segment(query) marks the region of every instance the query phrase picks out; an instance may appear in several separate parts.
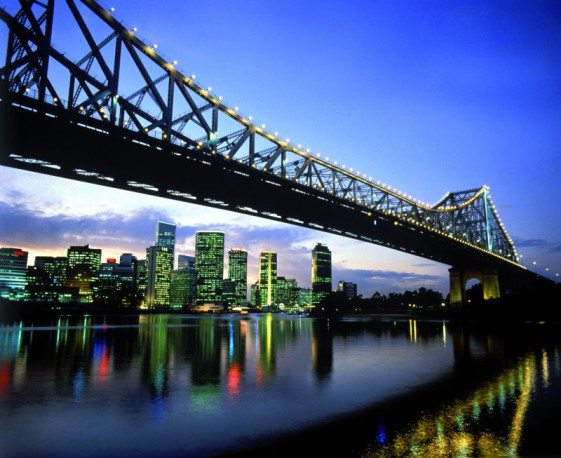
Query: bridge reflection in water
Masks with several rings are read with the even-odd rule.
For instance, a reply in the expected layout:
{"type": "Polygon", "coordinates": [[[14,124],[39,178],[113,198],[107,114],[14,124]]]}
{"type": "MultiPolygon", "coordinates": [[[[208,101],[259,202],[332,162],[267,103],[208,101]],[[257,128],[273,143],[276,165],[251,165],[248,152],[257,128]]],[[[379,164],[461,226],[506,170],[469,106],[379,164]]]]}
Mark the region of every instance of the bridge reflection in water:
{"type": "Polygon", "coordinates": [[[432,413],[423,413],[421,418],[406,431],[397,434],[390,439],[385,423],[377,425],[375,441],[362,453],[363,457],[425,456],[454,456],[458,457],[479,456],[519,456],[524,423],[535,386],[538,382],[540,366],[542,384],[545,389],[549,384],[549,354],[544,348],[540,358],[533,351],[520,358],[515,366],[504,371],[464,399],[451,403],[432,413]],[[496,428],[497,423],[502,424],[502,428],[496,428]]]}

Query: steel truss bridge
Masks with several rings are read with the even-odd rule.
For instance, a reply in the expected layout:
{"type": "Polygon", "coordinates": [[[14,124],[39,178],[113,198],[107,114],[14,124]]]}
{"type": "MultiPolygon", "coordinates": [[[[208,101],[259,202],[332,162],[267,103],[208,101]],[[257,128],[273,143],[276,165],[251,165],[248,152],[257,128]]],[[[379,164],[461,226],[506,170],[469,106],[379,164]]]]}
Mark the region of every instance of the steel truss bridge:
{"type": "MultiPolygon", "coordinates": [[[[465,191],[449,193],[433,205],[428,205],[359,173],[314,155],[241,114],[237,107],[229,107],[213,91],[198,84],[195,75],[186,75],[179,71],[175,62],[166,59],[156,51],[157,46],[140,39],[135,29],[126,26],[113,16],[113,12],[93,0],[62,0],[55,11],[54,0],[20,0],[19,10],[12,14],[0,8],[0,18],[7,28],[8,41],[5,65],[0,70],[0,118],[3,125],[0,160],[2,165],[258,216],[340,235],[398,250],[449,265],[464,275],[501,277],[501,282],[529,277],[527,270],[519,264],[515,248],[502,223],[486,186],[465,191]],[[74,27],[80,40],[80,55],[73,60],[53,43],[53,29],[59,26],[57,14],[64,15],[64,28],[74,27]]],[[[498,283],[490,289],[489,298],[498,295],[498,283]]],[[[71,49],[78,49],[73,39],[71,49]]]]}

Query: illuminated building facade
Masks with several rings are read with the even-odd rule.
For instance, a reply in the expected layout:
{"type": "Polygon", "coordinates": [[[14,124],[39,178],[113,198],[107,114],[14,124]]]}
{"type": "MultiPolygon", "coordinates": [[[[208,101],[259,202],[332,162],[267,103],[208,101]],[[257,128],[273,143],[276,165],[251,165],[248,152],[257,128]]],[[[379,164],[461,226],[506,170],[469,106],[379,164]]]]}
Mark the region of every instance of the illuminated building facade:
{"type": "Polygon", "coordinates": [[[312,289],[310,288],[302,288],[299,290],[298,299],[298,304],[301,306],[311,306],[312,304],[312,289]]]}
{"type": "Polygon", "coordinates": [[[174,224],[162,222],[158,222],[156,228],[155,245],[167,247],[171,253],[171,262],[170,271],[173,270],[174,266],[175,239],[176,227],[174,224]]]}
{"type": "Polygon", "coordinates": [[[235,282],[235,289],[233,301],[234,304],[239,305],[247,301],[247,277],[248,255],[246,250],[240,249],[232,249],[229,251],[228,264],[228,275],[229,279],[235,282]]]}
{"type": "Polygon", "coordinates": [[[314,306],[319,304],[323,298],[329,294],[332,290],[332,265],[331,252],[327,246],[318,242],[312,251],[312,303],[314,306]]]}
{"type": "Polygon", "coordinates": [[[239,304],[236,301],[236,281],[229,279],[223,279],[222,297],[222,301],[229,306],[235,306],[239,304]]]}
{"type": "Polygon", "coordinates": [[[171,276],[170,305],[171,309],[183,309],[188,306],[194,304],[196,297],[196,280],[195,257],[183,255],[178,255],[178,268],[172,271],[171,276]]]}
{"type": "Polygon", "coordinates": [[[176,226],[172,224],[159,221],[156,226],[155,245],[147,248],[146,263],[146,286],[145,307],[150,309],[155,308],[165,308],[170,306],[171,273],[174,266],[174,259],[175,237],[176,226]]]}
{"type": "Polygon", "coordinates": [[[277,253],[272,251],[262,251],[260,255],[259,284],[260,298],[260,306],[271,306],[275,304],[276,297],[277,275],[277,253]]]}
{"type": "Polygon", "coordinates": [[[147,248],[146,257],[147,286],[146,290],[145,305],[148,309],[159,308],[164,308],[169,306],[170,302],[171,269],[173,262],[173,253],[168,246],[152,246],[147,248]]]}
{"type": "Polygon", "coordinates": [[[250,303],[254,306],[260,306],[261,302],[260,292],[259,287],[259,283],[257,280],[257,282],[251,285],[250,288],[250,303]]]}
{"type": "Polygon", "coordinates": [[[93,249],[87,245],[83,246],[70,246],[67,252],[68,266],[67,273],[66,286],[71,287],[78,288],[80,298],[80,302],[93,302],[94,293],[94,289],[98,281],[101,261],[101,249],[93,249]]]}
{"type": "Polygon", "coordinates": [[[197,298],[196,302],[199,304],[210,303],[221,303],[222,299],[222,293],[224,269],[224,233],[219,231],[197,231],[195,239],[195,266],[197,274],[197,298]]]}
{"type": "Polygon", "coordinates": [[[141,306],[144,301],[146,295],[147,285],[146,259],[137,260],[136,265],[135,279],[137,297],[138,295],[141,306]]]}
{"type": "Polygon", "coordinates": [[[353,298],[357,297],[357,284],[351,282],[339,281],[338,286],[338,291],[343,292],[345,293],[346,297],[351,298],[353,298]]]}
{"type": "Polygon", "coordinates": [[[88,245],[82,246],[72,246],[67,250],[68,266],[66,273],[66,286],[73,288],[78,288],[78,293],[80,297],[80,302],[93,302],[94,294],[99,278],[99,270],[101,263],[101,250],[97,248],[92,248],[88,245]]]}
{"type": "Polygon", "coordinates": [[[16,300],[20,300],[24,299],[27,282],[27,268],[28,252],[22,250],[18,248],[0,248],[0,297],[5,299],[16,300]]]}

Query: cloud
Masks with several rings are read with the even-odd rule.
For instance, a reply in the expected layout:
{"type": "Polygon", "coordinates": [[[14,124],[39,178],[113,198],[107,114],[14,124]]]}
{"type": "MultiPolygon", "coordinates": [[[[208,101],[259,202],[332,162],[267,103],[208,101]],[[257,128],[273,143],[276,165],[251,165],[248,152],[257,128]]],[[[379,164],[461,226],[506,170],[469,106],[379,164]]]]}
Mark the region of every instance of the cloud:
{"type": "Polygon", "coordinates": [[[550,242],[546,240],[542,239],[518,239],[514,241],[514,245],[518,248],[534,248],[538,249],[542,248],[554,253],[561,253],[561,243],[550,242]]]}
{"type": "Polygon", "coordinates": [[[40,255],[46,252],[59,251],[59,255],[63,255],[69,246],[89,244],[93,247],[100,247],[108,251],[117,251],[110,256],[124,252],[135,251],[142,256],[145,248],[153,243],[156,221],[160,219],[166,220],[166,214],[159,214],[148,209],[125,218],[119,215],[110,213],[97,216],[70,216],[52,215],[46,216],[34,213],[24,206],[12,206],[4,202],[0,202],[0,243],[4,246],[8,245],[15,246],[31,251],[36,255],[40,255]]]}

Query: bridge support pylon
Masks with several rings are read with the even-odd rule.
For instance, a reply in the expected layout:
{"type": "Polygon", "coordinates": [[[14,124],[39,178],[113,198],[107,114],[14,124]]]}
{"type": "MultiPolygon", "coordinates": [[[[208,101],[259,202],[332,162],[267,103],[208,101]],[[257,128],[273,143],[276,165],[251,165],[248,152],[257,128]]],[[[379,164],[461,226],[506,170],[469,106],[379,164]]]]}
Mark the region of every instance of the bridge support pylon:
{"type": "Polygon", "coordinates": [[[483,290],[483,299],[486,300],[494,298],[500,298],[500,291],[498,274],[496,269],[488,268],[478,269],[480,268],[460,268],[454,267],[449,269],[450,275],[450,304],[454,306],[460,306],[466,303],[466,284],[471,279],[476,279],[481,282],[483,290]]]}

